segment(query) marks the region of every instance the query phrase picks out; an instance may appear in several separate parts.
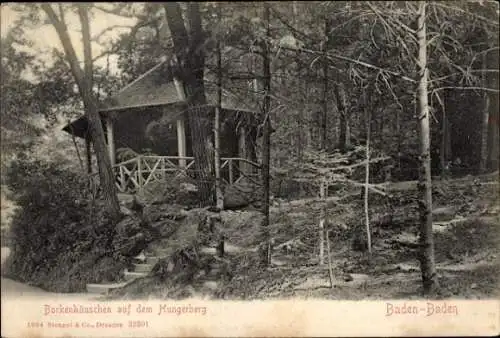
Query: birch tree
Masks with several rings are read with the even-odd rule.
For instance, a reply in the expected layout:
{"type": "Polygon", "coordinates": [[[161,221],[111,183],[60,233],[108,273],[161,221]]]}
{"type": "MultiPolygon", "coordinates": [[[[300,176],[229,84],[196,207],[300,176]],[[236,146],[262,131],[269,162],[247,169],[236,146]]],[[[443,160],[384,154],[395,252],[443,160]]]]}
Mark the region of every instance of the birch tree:
{"type": "Polygon", "coordinates": [[[438,286],[434,254],[433,228],[432,223],[432,190],[431,169],[430,146],[430,122],[428,96],[427,40],[426,19],[426,2],[419,2],[416,35],[418,46],[418,68],[417,111],[417,116],[419,120],[420,156],[419,181],[418,187],[420,195],[419,198],[420,220],[420,239],[421,252],[419,257],[420,261],[424,293],[433,292],[438,286]]]}
{"type": "Polygon", "coordinates": [[[68,33],[68,27],[66,23],[64,4],[58,4],[58,15],[51,4],[42,4],[41,7],[56,31],[63,47],[66,59],[70,66],[71,70],[84,104],[85,114],[88,120],[90,133],[97,159],[100,182],[102,187],[108,210],[113,217],[117,217],[120,213],[119,201],[117,197],[114,176],[111,165],[111,160],[107,151],[105,138],[102,124],[98,109],[98,104],[93,92],[93,66],[89,14],[90,5],[84,3],[76,5],[81,25],[84,54],[84,69],[81,68],[72,42],[68,33]]]}
{"type": "Polygon", "coordinates": [[[261,262],[265,267],[271,263],[271,251],[269,227],[270,188],[270,151],[271,117],[270,112],[271,96],[271,75],[269,49],[270,33],[270,10],[269,5],[266,1],[264,4],[264,22],[266,26],[266,39],[262,42],[263,56],[263,65],[264,99],[262,115],[263,119],[262,155],[262,171],[263,193],[262,213],[265,215],[262,224],[262,235],[263,240],[261,250],[261,262]]]}

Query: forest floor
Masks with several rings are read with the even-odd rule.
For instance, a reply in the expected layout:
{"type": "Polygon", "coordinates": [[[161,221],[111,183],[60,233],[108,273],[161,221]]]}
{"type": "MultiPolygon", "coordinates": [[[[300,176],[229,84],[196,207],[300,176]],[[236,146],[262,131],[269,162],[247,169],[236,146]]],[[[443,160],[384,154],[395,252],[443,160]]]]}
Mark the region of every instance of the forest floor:
{"type": "MultiPolygon", "coordinates": [[[[353,249],[353,234],[364,227],[364,219],[362,199],[354,194],[349,198],[328,198],[326,213],[326,227],[330,230],[331,276],[327,258],[322,266],[318,264],[318,221],[322,204],[313,199],[306,200],[282,201],[271,208],[271,234],[274,240],[271,267],[259,269],[256,264],[256,247],[259,242],[259,226],[247,211],[226,211],[224,217],[234,220],[226,222],[226,244],[237,249],[225,256],[225,260],[230,262],[232,278],[219,281],[210,290],[199,285],[190,285],[190,296],[225,299],[313,298],[355,300],[368,299],[413,299],[422,297],[420,268],[417,258],[418,227],[415,182],[400,182],[386,187],[393,195],[392,199],[373,194],[370,207],[370,217],[373,229],[372,255],[353,249]]],[[[454,180],[434,181],[433,194],[435,216],[434,221],[435,260],[441,288],[437,298],[485,299],[498,297],[500,293],[500,224],[497,174],[484,177],[470,177],[454,180]]],[[[114,294],[111,298],[149,299],[170,297],[172,284],[165,284],[152,275],[114,294]]],[[[336,194],[345,196],[345,192],[336,194]]]]}

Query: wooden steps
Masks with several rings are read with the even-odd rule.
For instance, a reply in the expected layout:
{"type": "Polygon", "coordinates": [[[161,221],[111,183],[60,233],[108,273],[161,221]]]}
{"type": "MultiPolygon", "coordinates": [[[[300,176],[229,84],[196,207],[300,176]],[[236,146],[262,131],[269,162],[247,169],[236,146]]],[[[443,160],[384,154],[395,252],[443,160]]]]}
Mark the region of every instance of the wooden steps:
{"type": "Polygon", "coordinates": [[[138,278],[146,277],[147,276],[149,272],[144,272],[128,271],[128,269],[127,268],[124,272],[124,277],[126,281],[130,281],[134,280],[138,278]]]}
{"type": "Polygon", "coordinates": [[[87,284],[86,287],[87,293],[92,294],[108,294],[109,291],[115,289],[121,288],[127,285],[129,283],[127,282],[121,282],[119,283],[99,284],[87,284]]]}
{"type": "Polygon", "coordinates": [[[139,264],[134,264],[134,272],[143,273],[149,273],[152,269],[154,265],[154,264],[141,263],[139,264]]]}
{"type": "MultiPolygon", "coordinates": [[[[146,277],[152,270],[156,263],[163,258],[161,249],[154,253],[148,252],[143,252],[135,258],[131,270],[125,269],[123,276],[124,281],[114,283],[92,284],[86,284],[87,293],[96,294],[107,294],[112,290],[124,287],[136,279],[146,277]]],[[[215,264],[204,278],[203,287],[213,290],[217,288],[219,276],[221,271],[221,267],[215,264]]],[[[239,247],[226,242],[224,248],[225,253],[228,254],[240,252],[248,250],[248,249],[239,247]]],[[[217,255],[217,249],[212,247],[202,247],[200,250],[201,253],[209,255],[217,255]]]]}
{"type": "Polygon", "coordinates": [[[96,294],[108,294],[110,290],[121,288],[138,278],[142,278],[147,276],[154,266],[154,264],[161,258],[157,257],[149,257],[144,255],[140,255],[140,257],[136,257],[136,261],[140,261],[142,263],[133,263],[133,271],[130,271],[126,268],[124,272],[124,277],[125,281],[121,282],[114,283],[100,284],[86,284],[87,293],[96,294]]]}

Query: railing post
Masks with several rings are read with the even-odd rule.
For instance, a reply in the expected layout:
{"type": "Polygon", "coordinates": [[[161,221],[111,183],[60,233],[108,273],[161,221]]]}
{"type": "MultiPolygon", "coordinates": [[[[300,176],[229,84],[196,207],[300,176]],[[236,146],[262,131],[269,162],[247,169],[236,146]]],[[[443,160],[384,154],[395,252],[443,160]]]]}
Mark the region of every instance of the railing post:
{"type": "Polygon", "coordinates": [[[228,162],[229,170],[229,183],[232,184],[233,184],[233,160],[231,159],[230,158],[228,162]]]}
{"type": "Polygon", "coordinates": [[[120,174],[120,185],[122,192],[126,192],[126,184],[124,171],[122,166],[120,164],[119,168],[120,174]]]}
{"type": "Polygon", "coordinates": [[[161,176],[164,181],[166,178],[165,163],[165,159],[163,158],[161,158],[161,172],[162,172],[161,176]]]}
{"type": "Polygon", "coordinates": [[[141,156],[138,156],[137,159],[137,166],[138,178],[139,190],[143,189],[142,188],[143,183],[142,168],[141,163],[142,161],[141,156]]]}
{"type": "MultiPolygon", "coordinates": [[[[177,119],[176,124],[177,122],[177,128],[178,150],[178,156],[181,157],[186,157],[186,136],[185,127],[184,116],[182,116],[177,119]]],[[[186,167],[186,159],[179,159],[178,166],[183,169],[186,167]]]]}

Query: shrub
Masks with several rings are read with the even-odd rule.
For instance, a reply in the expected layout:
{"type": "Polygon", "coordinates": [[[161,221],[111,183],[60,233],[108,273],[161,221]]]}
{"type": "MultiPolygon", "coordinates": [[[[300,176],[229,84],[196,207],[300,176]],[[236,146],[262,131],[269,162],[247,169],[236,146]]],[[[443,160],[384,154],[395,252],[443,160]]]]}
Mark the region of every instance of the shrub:
{"type": "Polygon", "coordinates": [[[127,262],[125,257],[115,253],[112,243],[116,232],[114,224],[103,209],[103,201],[90,201],[85,178],[61,168],[56,163],[19,159],[12,162],[6,173],[6,182],[18,207],[12,218],[11,231],[13,245],[11,254],[6,263],[6,273],[14,278],[52,291],[69,292],[83,290],[86,283],[114,279],[127,262]],[[107,257],[109,264],[98,264],[107,257]]]}

